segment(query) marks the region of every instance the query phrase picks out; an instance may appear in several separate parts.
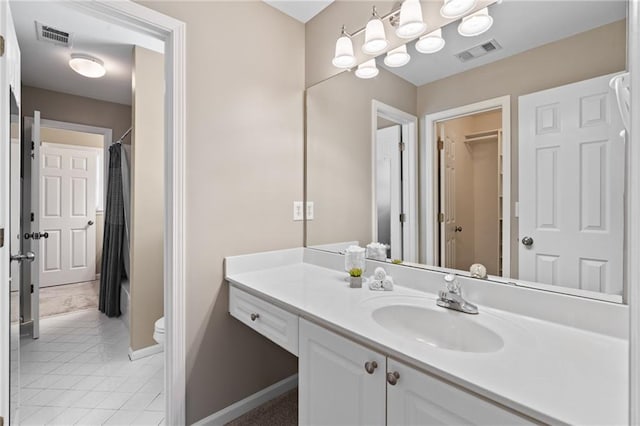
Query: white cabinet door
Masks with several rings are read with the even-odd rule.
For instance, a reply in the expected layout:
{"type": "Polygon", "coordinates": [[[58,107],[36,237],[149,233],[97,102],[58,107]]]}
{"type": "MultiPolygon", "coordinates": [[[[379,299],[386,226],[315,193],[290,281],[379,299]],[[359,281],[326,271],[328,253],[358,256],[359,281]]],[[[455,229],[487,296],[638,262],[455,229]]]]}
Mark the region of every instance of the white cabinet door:
{"type": "Polygon", "coordinates": [[[519,211],[520,239],[530,237],[526,244],[519,244],[519,279],[610,294],[622,294],[625,166],[625,143],[619,135],[623,127],[616,105],[615,96],[608,86],[611,75],[607,75],[519,97],[519,148],[520,152],[519,211]]]}
{"type": "Polygon", "coordinates": [[[303,319],[300,319],[299,358],[299,424],[304,425],[385,425],[385,357],[382,355],[326,330],[303,319]],[[377,368],[368,373],[364,363],[377,363],[377,368]]]}
{"type": "Polygon", "coordinates": [[[398,373],[396,385],[388,384],[387,389],[387,425],[513,425],[532,424],[528,420],[502,408],[424,373],[388,358],[387,367],[389,374],[398,373]]]}

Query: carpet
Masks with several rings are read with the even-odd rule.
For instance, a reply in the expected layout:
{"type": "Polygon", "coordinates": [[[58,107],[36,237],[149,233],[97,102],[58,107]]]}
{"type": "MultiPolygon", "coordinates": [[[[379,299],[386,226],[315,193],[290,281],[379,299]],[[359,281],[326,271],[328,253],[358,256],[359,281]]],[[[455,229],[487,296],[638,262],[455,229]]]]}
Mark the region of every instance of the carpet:
{"type": "Polygon", "coordinates": [[[251,426],[255,425],[268,426],[294,426],[298,424],[298,389],[296,388],[248,412],[234,420],[226,424],[226,426],[251,426]]]}
{"type": "Polygon", "coordinates": [[[40,317],[46,317],[80,310],[93,308],[97,309],[98,305],[99,289],[99,281],[86,282],[47,287],[40,289],[40,317]]]}

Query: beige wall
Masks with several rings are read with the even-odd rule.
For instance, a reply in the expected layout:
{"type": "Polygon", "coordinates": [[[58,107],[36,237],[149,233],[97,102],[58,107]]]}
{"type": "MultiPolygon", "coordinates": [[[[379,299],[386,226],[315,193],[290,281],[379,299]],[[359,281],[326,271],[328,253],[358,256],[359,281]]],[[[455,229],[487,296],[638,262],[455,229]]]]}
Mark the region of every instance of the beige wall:
{"type": "Polygon", "coordinates": [[[303,242],[303,223],[292,221],[292,202],[303,198],[303,101],[304,79],[304,25],[261,2],[190,2],[146,2],[142,4],[185,22],[187,26],[187,71],[186,174],[186,262],[187,425],[297,372],[296,358],[231,317],[228,312],[228,284],[224,281],[223,258],[232,255],[301,246],[303,242]],[[243,30],[237,31],[240,16],[243,30]]]}
{"type": "MultiPolygon", "coordinates": [[[[68,130],[41,127],[41,140],[45,142],[65,144],[92,147],[103,149],[104,145],[104,139],[103,135],[93,134],[68,130]]],[[[96,219],[95,223],[96,231],[96,272],[98,275],[101,271],[103,240],[104,220],[104,216],[103,212],[96,212],[96,219]]]]}
{"type": "Polygon", "coordinates": [[[345,72],[307,90],[307,199],[314,202],[314,220],[307,223],[306,240],[308,246],[356,240],[365,245],[372,241],[372,195],[371,191],[372,173],[372,100],[376,100],[415,115],[416,87],[382,68],[378,77],[370,80],[357,79],[353,73],[345,72]]]}
{"type": "Polygon", "coordinates": [[[164,185],[164,55],[135,46],[133,54],[133,96],[132,109],[133,121],[131,171],[131,224],[130,247],[130,287],[131,291],[130,310],[130,346],[134,351],[156,344],[153,338],[154,322],[164,315],[163,297],[164,185]]]}
{"type": "MultiPolygon", "coordinates": [[[[583,80],[610,73],[622,71],[626,68],[626,22],[622,20],[552,43],[533,49],[511,57],[419,87],[417,109],[419,116],[462,106],[476,102],[505,95],[511,95],[512,167],[511,192],[512,201],[518,201],[518,134],[517,108],[518,96],[583,80]]],[[[511,276],[517,277],[518,261],[518,222],[516,216],[511,216],[511,276]]]]}
{"type": "Polygon", "coordinates": [[[33,110],[40,110],[42,119],[47,119],[112,129],[114,140],[122,134],[131,126],[131,106],[119,104],[73,95],[27,86],[22,86],[22,116],[33,116],[33,110]]]}
{"type": "MultiPolygon", "coordinates": [[[[365,26],[371,14],[372,8],[375,5],[380,16],[387,14],[398,5],[398,1],[340,0],[334,2],[307,23],[305,37],[306,64],[305,68],[306,78],[306,87],[310,87],[342,71],[331,64],[334,53],[335,43],[340,34],[341,25],[345,25],[348,32],[353,32],[365,26]]],[[[429,17],[428,25],[431,30],[441,27],[455,20],[445,19],[440,14],[441,1],[421,1],[423,15],[429,17]]],[[[362,63],[371,57],[362,53],[360,47],[364,41],[364,33],[353,38],[354,50],[358,63],[362,63]]],[[[385,32],[390,43],[389,50],[407,42],[396,37],[395,30],[385,20],[385,32]]],[[[495,2],[497,0],[478,0],[475,10],[480,9],[495,2]]]]}

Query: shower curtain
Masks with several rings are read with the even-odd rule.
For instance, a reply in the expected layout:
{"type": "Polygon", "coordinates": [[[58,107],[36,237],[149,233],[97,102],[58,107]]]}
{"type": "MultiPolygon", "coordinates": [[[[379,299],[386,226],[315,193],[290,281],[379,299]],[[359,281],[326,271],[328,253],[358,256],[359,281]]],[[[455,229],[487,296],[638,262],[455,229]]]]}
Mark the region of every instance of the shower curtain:
{"type": "Polygon", "coordinates": [[[122,147],[120,143],[115,143],[109,149],[109,170],[106,202],[103,245],[102,264],[100,283],[99,309],[109,317],[121,316],[120,301],[121,281],[123,276],[124,266],[125,222],[121,163],[122,147]]]}

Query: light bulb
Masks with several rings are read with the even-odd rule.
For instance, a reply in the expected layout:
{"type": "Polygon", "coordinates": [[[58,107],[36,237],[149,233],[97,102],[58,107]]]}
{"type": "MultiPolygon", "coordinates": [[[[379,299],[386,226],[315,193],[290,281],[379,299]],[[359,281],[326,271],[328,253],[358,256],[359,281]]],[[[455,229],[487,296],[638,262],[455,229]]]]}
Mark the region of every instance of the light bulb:
{"type": "Polygon", "coordinates": [[[454,19],[458,18],[466,14],[472,10],[476,6],[477,0],[444,0],[444,3],[440,10],[440,14],[445,18],[454,19]]]}
{"type": "Polygon", "coordinates": [[[398,28],[396,30],[396,34],[398,37],[408,39],[416,37],[426,32],[427,26],[423,19],[421,6],[419,0],[405,0],[401,5],[398,28]]]}
{"type": "Polygon", "coordinates": [[[355,72],[356,77],[363,79],[369,79],[377,76],[379,72],[376,66],[375,59],[371,59],[358,66],[355,72]]]}
{"type": "Polygon", "coordinates": [[[385,35],[384,24],[378,16],[374,5],[372,16],[365,28],[365,41],[362,47],[363,52],[370,55],[375,55],[384,51],[388,46],[388,42],[385,35]]]}
{"type": "Polygon", "coordinates": [[[462,19],[462,21],[458,27],[459,34],[466,37],[470,37],[479,35],[489,30],[493,23],[493,18],[489,15],[488,8],[484,8],[462,19]]]}
{"type": "Polygon", "coordinates": [[[415,47],[418,52],[428,54],[435,53],[441,50],[445,45],[445,41],[442,36],[442,31],[440,28],[422,37],[416,42],[415,47]]]}
{"type": "Polygon", "coordinates": [[[410,56],[407,52],[406,45],[401,45],[400,47],[393,49],[387,53],[384,62],[386,66],[393,67],[400,67],[406,65],[410,60],[410,56]]]}
{"type": "Polygon", "coordinates": [[[354,55],[353,46],[351,38],[343,34],[336,42],[335,53],[334,57],[332,61],[333,65],[338,68],[349,68],[353,67],[356,63],[356,59],[354,55]]]}

